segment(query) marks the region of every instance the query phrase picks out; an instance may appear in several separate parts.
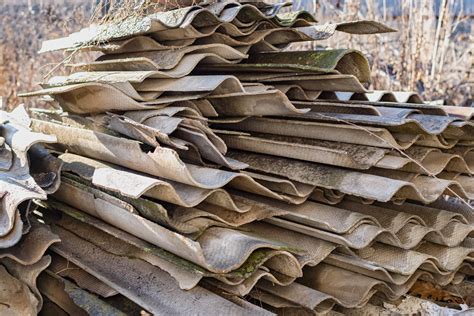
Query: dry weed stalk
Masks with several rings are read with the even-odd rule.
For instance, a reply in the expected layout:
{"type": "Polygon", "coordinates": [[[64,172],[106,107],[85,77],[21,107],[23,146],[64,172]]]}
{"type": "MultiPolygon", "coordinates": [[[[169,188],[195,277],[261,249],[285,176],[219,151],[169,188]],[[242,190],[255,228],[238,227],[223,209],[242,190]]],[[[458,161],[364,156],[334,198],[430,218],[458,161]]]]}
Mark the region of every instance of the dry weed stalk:
{"type": "Polygon", "coordinates": [[[71,5],[66,7],[56,6],[34,7],[30,8],[26,5],[16,4],[14,5],[5,5],[1,6],[2,13],[0,17],[0,95],[5,97],[10,110],[21,102],[25,102],[29,105],[30,100],[18,98],[18,93],[35,89],[42,80],[43,75],[61,59],[62,53],[55,53],[40,55],[36,54],[43,40],[67,35],[70,32],[79,30],[85,23],[87,13],[91,8],[86,6],[79,7],[71,5]]]}

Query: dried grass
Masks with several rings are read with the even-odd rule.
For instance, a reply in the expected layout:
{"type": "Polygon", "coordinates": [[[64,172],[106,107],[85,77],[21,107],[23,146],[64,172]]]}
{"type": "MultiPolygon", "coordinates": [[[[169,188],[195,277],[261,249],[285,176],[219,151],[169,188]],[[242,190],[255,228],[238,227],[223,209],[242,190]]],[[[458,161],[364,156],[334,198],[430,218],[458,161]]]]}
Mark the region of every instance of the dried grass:
{"type": "Polygon", "coordinates": [[[35,89],[42,80],[44,75],[50,71],[63,57],[63,53],[55,53],[38,55],[37,53],[43,40],[67,35],[70,32],[79,30],[88,20],[87,13],[91,9],[85,6],[71,6],[67,7],[57,6],[47,6],[33,10],[26,5],[9,5],[1,7],[0,26],[0,95],[4,97],[10,109],[22,102],[30,103],[35,101],[26,99],[19,99],[18,93],[35,89]]]}

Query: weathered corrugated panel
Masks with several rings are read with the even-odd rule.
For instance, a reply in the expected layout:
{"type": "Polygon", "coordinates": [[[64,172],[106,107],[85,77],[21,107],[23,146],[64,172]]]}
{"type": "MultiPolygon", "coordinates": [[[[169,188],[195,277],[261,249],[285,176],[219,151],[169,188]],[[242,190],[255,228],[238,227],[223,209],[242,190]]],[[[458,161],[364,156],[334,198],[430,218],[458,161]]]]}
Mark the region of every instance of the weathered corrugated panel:
{"type": "Polygon", "coordinates": [[[55,137],[33,132],[29,129],[30,121],[24,109],[20,107],[11,113],[0,112],[1,119],[2,147],[3,167],[0,173],[0,193],[2,204],[0,215],[1,220],[0,231],[0,248],[7,248],[13,246],[21,239],[23,223],[20,219],[18,208],[22,202],[33,199],[46,199],[46,194],[53,191],[58,185],[58,177],[60,169],[60,162],[56,161],[51,157],[44,157],[46,161],[41,161],[43,155],[40,143],[51,143],[56,141],[55,137]],[[29,154],[38,156],[38,164],[33,171],[37,174],[30,175],[29,154]],[[45,176],[49,173],[49,177],[45,176]]]}
{"type": "Polygon", "coordinates": [[[92,48],[106,53],[93,63],[74,66],[79,72],[47,81],[41,90],[28,95],[52,95],[66,113],[41,113],[48,121],[34,120],[35,130],[57,135],[60,159],[66,163],[60,188],[44,205],[45,218],[65,242],[54,247],[56,252],[96,279],[81,286],[113,289],[151,312],[238,313],[264,311],[240,300],[247,295],[269,310],[282,313],[323,313],[335,307],[358,308],[378,298],[394,302],[422,279],[444,286],[457,283],[474,274],[473,212],[468,200],[473,200],[472,111],[424,104],[418,95],[408,92],[366,91],[370,67],[361,52],[350,50],[319,50],[311,52],[281,52],[290,42],[329,39],[337,30],[357,35],[393,31],[378,23],[369,21],[317,24],[306,13],[278,14],[281,5],[223,2],[201,7],[197,6],[126,20],[112,26],[85,29],[66,38],[46,42],[43,50],[92,48]]]}
{"type": "Polygon", "coordinates": [[[22,314],[32,315],[36,314],[41,310],[43,302],[42,296],[36,285],[37,279],[40,273],[49,265],[51,260],[49,256],[44,256],[47,248],[60,241],[57,235],[53,234],[46,225],[38,223],[32,218],[30,231],[15,246],[1,250],[0,255],[0,269],[2,276],[0,284],[2,291],[0,291],[0,299],[6,303],[0,304],[0,312],[3,314],[22,314]]]}
{"type": "MultiPolygon", "coordinates": [[[[164,313],[169,314],[195,313],[205,315],[217,315],[224,311],[234,314],[245,314],[246,310],[200,287],[195,288],[185,292],[179,289],[174,280],[162,270],[142,260],[123,256],[113,256],[114,247],[121,247],[111,243],[95,245],[93,240],[85,240],[65,229],[55,226],[53,230],[61,236],[64,241],[57,246],[53,250],[127,297],[135,301],[154,314],[164,313]],[[215,306],[220,306],[220,310],[216,310],[215,306]],[[105,252],[102,247],[107,247],[105,252]]],[[[74,225],[80,225],[77,221],[74,225]]]]}

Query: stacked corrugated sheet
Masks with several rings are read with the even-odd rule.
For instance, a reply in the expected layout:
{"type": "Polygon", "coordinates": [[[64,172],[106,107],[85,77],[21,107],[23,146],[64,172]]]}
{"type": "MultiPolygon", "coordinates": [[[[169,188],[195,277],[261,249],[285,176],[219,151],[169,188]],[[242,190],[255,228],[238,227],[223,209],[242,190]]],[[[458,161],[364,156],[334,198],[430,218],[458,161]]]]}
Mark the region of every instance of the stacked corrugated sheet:
{"type": "Polygon", "coordinates": [[[36,219],[29,214],[34,211],[33,199],[46,199],[48,194],[55,192],[59,185],[61,161],[49,154],[42,144],[56,142],[56,137],[30,131],[30,121],[23,107],[18,107],[15,111],[8,113],[0,110],[0,264],[0,315],[35,315],[42,309],[42,297],[36,285],[36,280],[41,272],[47,267],[51,260],[50,256],[44,255],[47,248],[54,243],[59,241],[58,237],[36,219]]]}
{"type": "Polygon", "coordinates": [[[49,308],[61,309],[70,314],[78,309],[92,313],[91,307],[121,313],[113,297],[120,296],[155,314],[254,314],[272,312],[326,312],[334,308],[358,308],[377,300],[394,301],[406,294],[418,279],[444,286],[459,283],[474,273],[474,214],[468,201],[474,198],[472,175],[474,165],[472,109],[425,105],[417,94],[381,91],[369,92],[365,87],[371,76],[368,62],[361,52],[349,49],[305,51],[284,51],[289,44],[301,41],[322,41],[337,32],[372,34],[394,30],[372,21],[320,24],[305,12],[280,14],[285,4],[221,2],[204,6],[195,6],[122,20],[114,24],[91,27],[64,38],[45,42],[41,50],[98,51],[105,53],[92,63],[70,65],[73,74],[53,77],[42,85],[42,89],[27,95],[50,95],[63,111],[39,111],[32,125],[35,131],[58,137],[52,148],[64,164],[59,190],[44,204],[43,217],[63,242],[53,245],[54,261],[40,290],[50,300],[49,308]],[[84,303],[69,287],[95,295],[84,303]],[[52,290],[55,281],[62,284],[63,292],[52,290]]]}

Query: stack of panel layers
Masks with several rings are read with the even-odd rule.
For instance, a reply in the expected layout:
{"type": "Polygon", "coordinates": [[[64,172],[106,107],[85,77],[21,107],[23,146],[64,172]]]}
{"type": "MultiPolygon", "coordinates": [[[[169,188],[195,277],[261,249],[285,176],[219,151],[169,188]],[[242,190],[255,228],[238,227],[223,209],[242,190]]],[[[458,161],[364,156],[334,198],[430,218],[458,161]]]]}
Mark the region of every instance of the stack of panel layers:
{"type": "Polygon", "coordinates": [[[62,241],[52,247],[55,259],[41,288],[53,307],[71,314],[77,308],[90,312],[90,305],[75,298],[66,305],[51,288],[58,281],[66,288],[72,278],[75,287],[98,296],[94,303],[115,310],[109,299],[119,294],[152,313],[245,314],[296,312],[326,313],[335,306],[358,309],[376,297],[391,302],[405,295],[418,279],[442,285],[455,284],[474,273],[474,214],[468,202],[474,198],[473,110],[454,107],[425,105],[417,94],[366,90],[364,86],[370,79],[369,64],[361,52],[348,49],[287,52],[284,48],[298,41],[322,41],[337,32],[369,35],[393,30],[373,21],[320,24],[305,12],[281,14],[284,5],[226,2],[202,6],[194,6],[86,29],[65,38],[45,42],[42,50],[95,50],[105,53],[92,63],[70,65],[73,74],[53,77],[29,95],[50,95],[63,109],[59,112],[40,111],[32,126],[35,131],[56,136],[57,144],[50,146],[64,164],[59,189],[43,204],[45,220],[62,241]],[[64,266],[70,262],[78,274],[65,272],[64,266]]]}
{"type": "Polygon", "coordinates": [[[55,142],[55,137],[39,133],[32,132],[30,128],[31,123],[23,107],[19,107],[11,113],[0,111],[0,264],[0,315],[35,315],[41,310],[43,302],[42,297],[36,285],[37,276],[51,263],[51,258],[44,253],[51,244],[59,242],[59,238],[46,226],[38,222],[31,214],[34,210],[33,199],[45,200],[48,194],[54,193],[59,186],[61,161],[49,154],[42,145],[55,142]]]}

